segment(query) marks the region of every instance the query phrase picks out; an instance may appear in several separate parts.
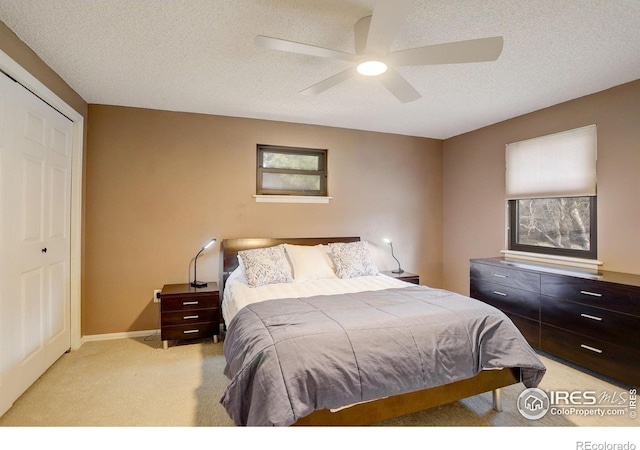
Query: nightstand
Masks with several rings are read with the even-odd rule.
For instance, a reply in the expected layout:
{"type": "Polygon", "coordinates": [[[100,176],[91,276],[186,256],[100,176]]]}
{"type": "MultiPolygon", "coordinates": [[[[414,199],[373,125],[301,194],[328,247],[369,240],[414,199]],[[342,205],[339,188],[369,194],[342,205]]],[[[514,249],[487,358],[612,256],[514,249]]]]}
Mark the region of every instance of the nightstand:
{"type": "Polygon", "coordinates": [[[217,344],[220,331],[220,304],[218,283],[209,281],[207,287],[197,288],[191,287],[189,283],[181,284],[172,284],[164,285],[160,295],[161,340],[163,341],[163,348],[167,349],[169,340],[194,339],[213,336],[213,342],[217,344]]]}
{"type": "Polygon", "coordinates": [[[387,276],[411,283],[415,284],[419,284],[419,275],[405,271],[405,272],[398,274],[399,273],[394,273],[390,271],[381,271],[380,273],[387,276]]]}

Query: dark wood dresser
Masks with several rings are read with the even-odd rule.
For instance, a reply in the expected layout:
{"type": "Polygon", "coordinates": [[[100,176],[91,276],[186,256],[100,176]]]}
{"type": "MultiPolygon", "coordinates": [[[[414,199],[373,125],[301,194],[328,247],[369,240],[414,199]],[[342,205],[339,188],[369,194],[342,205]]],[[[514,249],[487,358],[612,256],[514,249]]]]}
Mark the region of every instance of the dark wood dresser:
{"type": "Polygon", "coordinates": [[[595,372],[629,385],[640,386],[640,289],[640,275],[601,271],[595,274],[564,267],[510,260],[500,257],[470,260],[470,296],[497,307],[509,316],[532,346],[595,372]]]}
{"type": "Polygon", "coordinates": [[[168,340],[194,339],[208,337],[213,337],[214,344],[218,342],[221,321],[219,291],[217,283],[209,281],[206,287],[198,288],[191,287],[189,283],[181,284],[172,284],[164,285],[160,295],[161,337],[164,349],[168,348],[168,340]]]}

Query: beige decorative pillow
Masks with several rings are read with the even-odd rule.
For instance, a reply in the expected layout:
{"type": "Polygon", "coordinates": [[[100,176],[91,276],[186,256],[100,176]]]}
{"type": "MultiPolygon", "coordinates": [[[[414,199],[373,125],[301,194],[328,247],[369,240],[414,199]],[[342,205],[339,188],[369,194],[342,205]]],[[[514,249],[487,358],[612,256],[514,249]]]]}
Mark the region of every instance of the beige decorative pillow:
{"type": "Polygon", "coordinates": [[[283,283],[288,283],[293,281],[290,265],[286,256],[284,246],[282,244],[272,247],[239,251],[237,255],[241,258],[245,271],[245,276],[250,287],[255,287],[268,284],[283,283]]]}
{"type": "Polygon", "coordinates": [[[296,281],[315,280],[320,279],[333,278],[337,277],[332,267],[332,262],[329,256],[321,244],[313,246],[284,244],[286,252],[293,266],[293,276],[296,281]]]}
{"type": "Polygon", "coordinates": [[[367,241],[358,241],[349,243],[330,243],[329,246],[331,250],[336,269],[337,276],[340,278],[353,278],[363,276],[374,275],[378,275],[378,270],[373,261],[370,254],[367,241]]]}

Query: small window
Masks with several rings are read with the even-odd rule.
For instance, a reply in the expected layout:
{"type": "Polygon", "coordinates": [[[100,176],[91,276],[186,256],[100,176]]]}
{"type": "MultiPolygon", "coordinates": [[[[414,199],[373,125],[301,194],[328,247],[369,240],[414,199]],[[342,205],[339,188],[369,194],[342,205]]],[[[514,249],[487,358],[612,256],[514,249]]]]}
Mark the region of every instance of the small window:
{"type": "Polygon", "coordinates": [[[311,149],[275,146],[257,145],[257,185],[256,194],[261,195],[289,195],[312,196],[327,196],[327,149],[311,149]]]}

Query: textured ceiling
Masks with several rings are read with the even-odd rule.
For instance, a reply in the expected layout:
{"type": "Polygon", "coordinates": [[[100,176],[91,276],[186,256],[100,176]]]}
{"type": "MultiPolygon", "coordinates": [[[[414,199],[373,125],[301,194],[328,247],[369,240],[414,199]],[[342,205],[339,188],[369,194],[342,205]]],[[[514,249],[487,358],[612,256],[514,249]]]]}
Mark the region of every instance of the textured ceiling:
{"type": "Polygon", "coordinates": [[[640,0],[416,0],[415,11],[409,16],[393,44],[391,51],[483,37],[504,36],[504,49],[498,61],[468,64],[404,67],[396,69],[423,95],[420,100],[402,105],[377,80],[357,76],[315,97],[302,95],[297,92],[352,66],[349,62],[256,48],[253,37],[261,34],[354,53],[353,25],[359,18],[372,14],[374,0],[0,0],[0,19],[89,103],[116,105],[314,124],[436,138],[446,138],[640,78],[640,0]]]}

